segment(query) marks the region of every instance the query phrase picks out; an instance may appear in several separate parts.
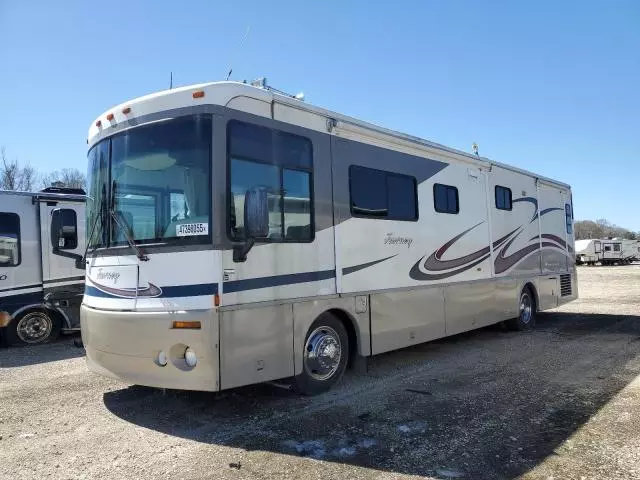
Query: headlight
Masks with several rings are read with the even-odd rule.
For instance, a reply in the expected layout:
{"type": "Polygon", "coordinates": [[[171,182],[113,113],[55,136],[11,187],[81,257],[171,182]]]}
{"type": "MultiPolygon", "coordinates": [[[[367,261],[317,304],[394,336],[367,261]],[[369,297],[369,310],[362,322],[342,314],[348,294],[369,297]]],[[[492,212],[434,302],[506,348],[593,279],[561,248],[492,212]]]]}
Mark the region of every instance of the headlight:
{"type": "Polygon", "coordinates": [[[195,351],[193,351],[189,346],[185,351],[185,361],[188,366],[192,368],[196,366],[197,362],[197,357],[195,351]]]}
{"type": "Polygon", "coordinates": [[[157,358],[157,363],[161,366],[166,366],[168,362],[167,356],[165,352],[164,351],[160,351],[157,358]]]}

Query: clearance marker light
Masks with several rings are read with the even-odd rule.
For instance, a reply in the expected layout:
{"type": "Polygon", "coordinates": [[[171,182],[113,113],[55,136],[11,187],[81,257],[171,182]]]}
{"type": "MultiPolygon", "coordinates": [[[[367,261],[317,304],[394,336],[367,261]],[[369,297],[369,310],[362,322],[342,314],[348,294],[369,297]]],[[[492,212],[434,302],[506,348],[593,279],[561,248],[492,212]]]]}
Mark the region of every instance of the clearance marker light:
{"type": "Polygon", "coordinates": [[[173,321],[172,324],[172,328],[177,329],[201,329],[201,322],[199,321],[173,321]]]}
{"type": "Polygon", "coordinates": [[[122,113],[126,115],[130,113],[131,112],[131,108],[129,107],[125,107],[124,109],[123,107],[122,113]]]}
{"type": "Polygon", "coordinates": [[[96,126],[96,127],[100,128],[102,124],[102,123],[99,119],[98,122],[97,120],[95,124],[96,126]]]}
{"type": "Polygon", "coordinates": [[[113,113],[109,113],[106,117],[108,121],[110,121],[114,120],[114,115],[113,113]]]}
{"type": "Polygon", "coordinates": [[[205,95],[204,91],[200,90],[193,92],[192,96],[193,96],[194,99],[201,98],[203,98],[205,95]]]}

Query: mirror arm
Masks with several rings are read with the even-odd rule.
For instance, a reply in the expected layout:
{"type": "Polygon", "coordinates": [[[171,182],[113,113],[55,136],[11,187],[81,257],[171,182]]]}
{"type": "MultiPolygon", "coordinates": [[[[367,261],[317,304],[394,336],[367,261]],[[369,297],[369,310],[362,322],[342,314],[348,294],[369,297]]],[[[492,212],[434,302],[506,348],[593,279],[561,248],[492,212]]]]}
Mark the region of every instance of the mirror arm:
{"type": "Polygon", "coordinates": [[[252,238],[248,238],[243,244],[239,245],[234,245],[233,250],[233,261],[236,263],[241,263],[246,261],[248,253],[255,244],[255,240],[252,238]]]}

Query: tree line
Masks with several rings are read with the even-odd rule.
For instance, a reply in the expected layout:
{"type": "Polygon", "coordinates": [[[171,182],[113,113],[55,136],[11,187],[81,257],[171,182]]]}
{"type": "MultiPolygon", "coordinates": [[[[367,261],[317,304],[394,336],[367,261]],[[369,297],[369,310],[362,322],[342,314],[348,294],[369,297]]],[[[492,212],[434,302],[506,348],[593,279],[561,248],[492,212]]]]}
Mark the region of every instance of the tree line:
{"type": "Polygon", "coordinates": [[[634,232],[625,228],[616,225],[604,219],[600,219],[595,221],[589,220],[580,220],[574,222],[575,240],[586,239],[620,238],[635,240],[640,240],[640,232],[634,232]]]}
{"type": "Polygon", "coordinates": [[[27,163],[23,164],[16,158],[10,159],[3,146],[0,150],[0,189],[18,191],[34,191],[53,186],[62,187],[82,188],[86,190],[86,175],[78,169],[72,168],[65,168],[47,173],[38,172],[35,168],[27,163]]]}

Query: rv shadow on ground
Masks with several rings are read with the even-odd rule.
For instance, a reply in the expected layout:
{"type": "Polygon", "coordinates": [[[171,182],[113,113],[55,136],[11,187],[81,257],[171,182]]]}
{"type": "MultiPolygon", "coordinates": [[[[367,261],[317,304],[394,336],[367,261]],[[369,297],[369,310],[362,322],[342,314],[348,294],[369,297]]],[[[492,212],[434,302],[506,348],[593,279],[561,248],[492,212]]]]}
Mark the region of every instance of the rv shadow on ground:
{"type": "Polygon", "coordinates": [[[78,348],[74,346],[74,336],[64,336],[52,342],[40,345],[12,346],[8,347],[4,346],[0,347],[0,368],[20,367],[80,357],[84,356],[85,352],[83,348],[78,348]]]}
{"type": "Polygon", "coordinates": [[[136,425],[207,444],[229,446],[251,451],[255,450],[315,458],[397,473],[443,477],[462,474],[467,478],[516,478],[539,464],[640,373],[640,362],[632,362],[640,353],[640,317],[561,313],[540,315],[536,331],[520,333],[489,328],[374,357],[366,374],[350,373],[336,390],[314,398],[300,397],[291,392],[267,385],[247,387],[217,394],[160,391],[139,386],[105,393],[103,402],[113,414],[136,425]]]}

